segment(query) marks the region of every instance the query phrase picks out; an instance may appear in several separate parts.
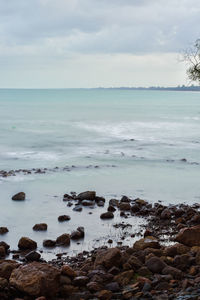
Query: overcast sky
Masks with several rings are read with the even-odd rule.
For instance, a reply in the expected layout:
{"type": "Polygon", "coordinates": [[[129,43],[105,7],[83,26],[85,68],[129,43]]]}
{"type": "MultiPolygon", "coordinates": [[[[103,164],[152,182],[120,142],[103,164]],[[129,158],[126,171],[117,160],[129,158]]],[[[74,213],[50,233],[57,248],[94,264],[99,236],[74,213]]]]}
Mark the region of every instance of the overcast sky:
{"type": "Polygon", "coordinates": [[[149,86],[154,85],[171,86],[189,84],[185,72],[186,68],[185,64],[180,62],[180,54],[200,37],[200,0],[194,0],[52,0],[0,0],[0,87],[21,87],[25,88],[40,87],[48,87],[65,88],[70,87],[149,86]]]}

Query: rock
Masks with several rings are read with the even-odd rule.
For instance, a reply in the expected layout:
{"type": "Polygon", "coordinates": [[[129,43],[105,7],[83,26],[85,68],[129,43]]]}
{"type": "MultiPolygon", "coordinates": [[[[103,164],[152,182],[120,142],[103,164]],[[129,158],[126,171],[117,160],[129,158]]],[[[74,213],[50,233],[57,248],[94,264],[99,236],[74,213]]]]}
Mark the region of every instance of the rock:
{"type": "Polygon", "coordinates": [[[101,250],[97,253],[94,265],[95,267],[99,265],[101,265],[108,269],[109,269],[114,266],[118,267],[120,264],[121,257],[121,253],[119,249],[117,248],[111,248],[107,250],[101,250]]]}
{"type": "Polygon", "coordinates": [[[95,200],[96,196],[96,192],[94,191],[85,191],[87,192],[83,192],[79,194],[78,193],[77,199],[82,201],[83,200],[95,200]]]}
{"type": "Polygon", "coordinates": [[[164,252],[165,255],[168,256],[174,257],[174,256],[188,253],[190,249],[190,248],[182,244],[178,243],[175,244],[171,246],[165,247],[164,252]]]}
{"type": "Polygon", "coordinates": [[[128,260],[127,262],[131,267],[133,270],[138,270],[141,266],[142,268],[142,264],[141,262],[137,257],[133,256],[131,256],[128,260]]]}
{"type": "Polygon", "coordinates": [[[98,205],[96,206],[103,207],[105,203],[103,201],[100,201],[96,204],[98,205]]]}
{"type": "Polygon", "coordinates": [[[1,291],[6,288],[8,287],[8,280],[4,278],[0,277],[0,289],[1,291]]]}
{"type": "Polygon", "coordinates": [[[128,270],[130,271],[126,271],[119,274],[114,277],[114,280],[120,284],[121,286],[125,286],[127,285],[133,280],[134,272],[133,270],[128,270]]]}
{"type": "Polygon", "coordinates": [[[119,284],[116,282],[112,282],[108,284],[105,286],[106,289],[112,292],[118,292],[120,289],[119,284]]]}
{"type": "Polygon", "coordinates": [[[88,290],[93,293],[96,292],[100,291],[102,288],[102,287],[99,283],[95,282],[89,282],[87,285],[88,290]]]}
{"type": "Polygon", "coordinates": [[[121,201],[120,199],[121,204],[122,202],[125,203],[129,203],[132,201],[126,196],[122,196],[121,201]]]}
{"type": "Polygon", "coordinates": [[[116,208],[114,206],[110,205],[109,205],[107,209],[107,211],[111,212],[115,212],[116,210],[116,208]]]}
{"type": "Polygon", "coordinates": [[[27,294],[31,296],[44,296],[55,299],[54,297],[58,291],[60,280],[60,273],[58,269],[48,264],[44,263],[34,262],[26,265],[22,265],[18,268],[13,271],[10,277],[9,281],[11,286],[13,286],[20,291],[27,294]]]}
{"type": "Polygon", "coordinates": [[[56,241],[54,240],[47,239],[43,241],[43,246],[45,247],[49,247],[49,248],[57,246],[56,245],[56,241]]]}
{"type": "Polygon", "coordinates": [[[152,236],[148,236],[146,237],[141,239],[135,242],[134,246],[132,247],[136,250],[143,250],[147,248],[152,248],[159,249],[160,247],[158,240],[154,237],[152,236]]]}
{"type": "Polygon", "coordinates": [[[70,216],[66,215],[62,215],[58,217],[58,221],[61,222],[68,221],[72,218],[70,216]]]}
{"type": "Polygon", "coordinates": [[[9,279],[11,274],[14,269],[18,268],[19,265],[20,264],[13,260],[3,260],[1,261],[0,262],[0,277],[7,278],[5,279],[9,279]]]}
{"type": "Polygon", "coordinates": [[[5,250],[7,254],[10,247],[6,242],[2,241],[0,242],[0,246],[2,246],[6,249],[5,250]]]}
{"type": "Polygon", "coordinates": [[[5,257],[6,255],[6,251],[4,247],[2,246],[0,246],[0,257],[5,257]]]}
{"type": "Polygon", "coordinates": [[[71,267],[67,265],[63,265],[61,271],[62,274],[68,276],[72,279],[75,277],[76,277],[76,273],[71,267]]]}
{"type": "Polygon", "coordinates": [[[123,202],[119,204],[119,209],[123,211],[130,211],[131,207],[130,203],[123,202]]]}
{"type": "Polygon", "coordinates": [[[145,264],[146,264],[147,268],[153,273],[161,273],[163,269],[167,266],[160,258],[156,257],[151,257],[151,258],[147,260],[145,264]]]}
{"type": "Polygon", "coordinates": [[[98,299],[103,300],[111,300],[112,298],[112,292],[108,290],[102,290],[98,292],[97,295],[98,299]]]}
{"type": "Polygon", "coordinates": [[[119,205],[119,200],[115,199],[110,199],[109,201],[109,205],[118,207],[119,205]]]}
{"type": "Polygon", "coordinates": [[[47,224],[45,223],[38,223],[40,224],[36,224],[33,226],[33,230],[38,231],[46,231],[47,229],[47,224]]]}
{"type": "Polygon", "coordinates": [[[189,268],[192,263],[194,263],[195,260],[196,259],[188,254],[183,254],[181,255],[176,255],[173,262],[174,266],[175,266],[179,269],[183,271],[184,271],[188,268],[189,268]]]}
{"type": "Polygon", "coordinates": [[[84,200],[80,203],[84,206],[92,206],[96,203],[92,200],[84,200]]]}
{"type": "Polygon", "coordinates": [[[187,228],[185,228],[181,229],[177,236],[175,240],[187,246],[200,246],[200,225],[199,225],[187,228]]]}
{"type": "Polygon", "coordinates": [[[19,240],[18,244],[18,248],[21,250],[27,250],[31,249],[30,250],[38,248],[37,247],[37,243],[31,239],[27,237],[23,237],[19,240]]]}
{"type": "Polygon", "coordinates": [[[100,216],[101,219],[110,219],[114,218],[114,214],[112,212],[108,211],[109,212],[102,213],[100,216]]]}
{"type": "Polygon", "coordinates": [[[81,239],[79,238],[84,238],[85,232],[84,231],[84,227],[78,227],[77,230],[73,231],[70,236],[72,240],[81,239]]]}
{"type": "Polygon", "coordinates": [[[61,275],[60,278],[60,284],[63,285],[71,285],[71,283],[72,283],[70,278],[67,276],[65,276],[61,275]]]}
{"type": "Polygon", "coordinates": [[[16,194],[12,197],[12,200],[17,201],[21,201],[25,200],[25,193],[24,192],[20,192],[16,194]]]}
{"type": "Polygon", "coordinates": [[[2,234],[2,235],[10,231],[8,229],[7,227],[0,227],[0,234],[2,234]]]}
{"type": "Polygon", "coordinates": [[[166,275],[170,275],[175,279],[181,279],[182,277],[182,272],[176,268],[170,266],[166,266],[162,271],[162,274],[166,275]]]}
{"type": "Polygon", "coordinates": [[[171,213],[169,209],[167,208],[163,210],[160,216],[162,220],[163,219],[171,219],[171,213]]]}
{"type": "Polygon", "coordinates": [[[33,251],[29,252],[29,253],[25,255],[25,259],[28,261],[39,261],[41,256],[38,252],[34,251],[33,251]]]}
{"type": "Polygon", "coordinates": [[[82,211],[82,207],[79,205],[78,205],[74,207],[73,210],[73,211],[80,212],[82,211]]]}
{"type": "Polygon", "coordinates": [[[79,277],[75,277],[73,281],[73,284],[76,286],[80,286],[78,287],[83,286],[84,286],[88,283],[89,279],[87,276],[77,276],[79,277]]]}
{"type": "Polygon", "coordinates": [[[100,197],[96,196],[95,198],[95,202],[98,204],[100,202],[106,203],[105,202],[105,198],[104,197],[100,197]]]}
{"type": "Polygon", "coordinates": [[[56,244],[59,246],[61,245],[66,246],[70,245],[70,235],[65,233],[65,234],[60,235],[56,240],[56,244]]]}

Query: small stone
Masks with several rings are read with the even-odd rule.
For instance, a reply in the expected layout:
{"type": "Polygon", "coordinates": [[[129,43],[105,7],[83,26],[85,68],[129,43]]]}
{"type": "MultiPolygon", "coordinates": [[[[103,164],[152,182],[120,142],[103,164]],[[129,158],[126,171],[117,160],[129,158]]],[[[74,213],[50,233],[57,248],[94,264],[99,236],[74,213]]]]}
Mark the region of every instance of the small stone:
{"type": "Polygon", "coordinates": [[[38,223],[40,224],[36,224],[33,226],[33,230],[38,231],[46,231],[47,229],[47,224],[45,223],[38,223]]]}
{"type": "Polygon", "coordinates": [[[17,201],[21,201],[25,200],[25,193],[24,192],[20,192],[16,194],[12,197],[12,200],[17,201]]]}
{"type": "Polygon", "coordinates": [[[72,218],[70,216],[66,215],[62,215],[58,217],[58,221],[61,222],[68,221],[72,218]]]}

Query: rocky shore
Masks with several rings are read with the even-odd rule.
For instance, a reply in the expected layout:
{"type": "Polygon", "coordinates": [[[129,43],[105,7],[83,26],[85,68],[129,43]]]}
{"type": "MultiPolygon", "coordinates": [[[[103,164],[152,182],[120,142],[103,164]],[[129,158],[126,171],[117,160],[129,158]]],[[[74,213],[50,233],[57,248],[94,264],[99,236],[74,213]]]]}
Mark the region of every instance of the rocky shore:
{"type": "MultiPolygon", "coordinates": [[[[164,206],[160,203],[151,204],[139,198],[134,199],[124,196],[120,199],[111,199],[107,202],[103,197],[98,197],[94,191],[89,191],[78,194],[74,193],[64,195],[63,199],[69,205],[74,205],[74,209],[80,209],[84,206],[102,206],[106,207],[105,211],[98,216],[103,220],[109,218],[115,218],[115,212],[120,211],[121,219],[137,216],[145,220],[145,228],[141,229],[141,235],[132,246],[123,246],[113,247],[111,238],[107,245],[90,251],[85,251],[73,257],[65,257],[60,253],[55,260],[47,262],[41,258],[41,254],[37,250],[37,242],[22,236],[18,243],[18,250],[10,251],[10,246],[4,242],[0,242],[0,299],[49,300],[47,299],[64,300],[98,299],[102,300],[127,299],[153,299],[157,300],[174,299],[180,300],[193,299],[200,299],[200,204],[195,204],[191,206],[185,204],[164,206]],[[7,257],[12,255],[12,259],[7,257]]],[[[84,228],[80,226],[70,234],[65,232],[55,240],[44,240],[43,246],[52,249],[56,246],[63,245],[69,245],[71,240],[78,240],[84,238],[85,233],[84,228]]],[[[48,225],[44,223],[34,224],[33,231],[47,230],[48,225]]],[[[25,193],[21,192],[11,197],[15,201],[25,201],[26,197],[25,193]]],[[[71,216],[63,215],[58,217],[59,222],[69,221],[71,216]]],[[[7,234],[6,227],[1,227],[0,234],[7,234]]],[[[122,222],[114,226],[128,226],[122,222]]]]}

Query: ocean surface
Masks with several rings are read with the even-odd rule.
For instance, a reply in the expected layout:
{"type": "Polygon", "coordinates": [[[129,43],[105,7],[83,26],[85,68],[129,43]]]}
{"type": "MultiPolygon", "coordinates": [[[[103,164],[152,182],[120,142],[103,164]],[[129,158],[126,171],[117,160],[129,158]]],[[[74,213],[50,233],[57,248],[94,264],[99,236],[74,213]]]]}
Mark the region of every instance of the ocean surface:
{"type": "MultiPolygon", "coordinates": [[[[109,236],[116,235],[112,230],[113,221],[101,221],[98,216],[107,208],[100,208],[96,209],[84,208],[82,213],[73,212],[62,200],[63,194],[72,191],[81,192],[87,190],[95,190],[99,196],[104,196],[108,199],[113,198],[119,198],[124,194],[134,199],[138,197],[154,202],[160,200],[167,204],[188,203],[194,203],[200,201],[200,92],[144,91],[104,89],[80,90],[67,89],[53,90],[11,90],[1,89],[0,94],[0,170],[10,170],[46,168],[45,173],[39,174],[34,171],[26,175],[20,171],[16,176],[0,177],[0,199],[1,203],[0,218],[0,226],[8,226],[9,232],[1,238],[11,244],[12,248],[16,248],[17,242],[21,236],[28,236],[37,240],[41,247],[43,238],[56,238],[59,234],[70,231],[81,225],[86,227],[86,238],[80,245],[74,244],[73,249],[78,251],[84,247],[84,243],[91,243],[97,238],[106,240],[109,236]],[[45,221],[49,226],[48,231],[44,233],[32,232],[32,225],[45,221]],[[27,196],[27,200],[19,203],[11,200],[12,195],[23,190],[27,196]],[[72,217],[71,221],[61,224],[57,222],[57,217],[62,214],[68,214],[72,217]]],[[[133,220],[135,225],[141,221],[133,220]]]]}

